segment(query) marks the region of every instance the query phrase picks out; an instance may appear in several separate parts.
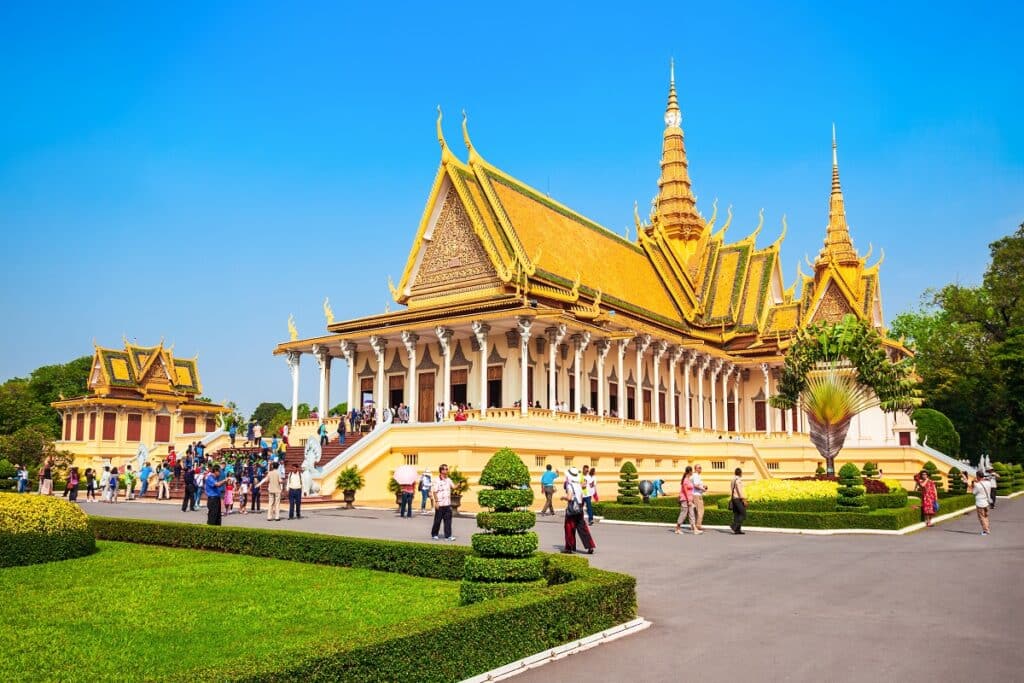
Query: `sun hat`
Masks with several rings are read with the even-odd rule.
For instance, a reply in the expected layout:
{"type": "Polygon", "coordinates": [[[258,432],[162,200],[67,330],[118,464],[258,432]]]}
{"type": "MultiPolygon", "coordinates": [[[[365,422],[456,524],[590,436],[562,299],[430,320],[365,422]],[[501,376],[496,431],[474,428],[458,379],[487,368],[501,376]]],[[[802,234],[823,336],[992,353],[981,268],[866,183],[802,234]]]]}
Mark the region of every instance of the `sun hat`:
{"type": "Polygon", "coordinates": [[[579,471],[576,467],[570,466],[567,470],[567,475],[575,477],[579,475],[579,471]]]}

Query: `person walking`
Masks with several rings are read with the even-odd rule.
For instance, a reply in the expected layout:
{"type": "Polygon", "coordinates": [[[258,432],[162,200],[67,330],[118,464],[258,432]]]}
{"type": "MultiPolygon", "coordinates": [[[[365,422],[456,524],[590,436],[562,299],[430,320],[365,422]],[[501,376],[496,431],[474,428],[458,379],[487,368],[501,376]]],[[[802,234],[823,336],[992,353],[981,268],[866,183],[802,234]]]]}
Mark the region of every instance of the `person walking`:
{"type": "Polygon", "coordinates": [[[318,431],[320,442],[321,447],[325,446],[329,441],[326,425],[322,423],[318,426],[318,431]]]}
{"type": "Polygon", "coordinates": [[[576,535],[579,534],[581,542],[589,554],[593,554],[596,547],[585,519],[585,510],[583,500],[583,489],[579,471],[574,467],[569,467],[564,485],[565,494],[561,498],[567,502],[564,525],[564,544],[563,553],[576,553],[576,535]]]}
{"type": "Polygon", "coordinates": [[[96,500],[95,494],[96,482],[95,471],[91,468],[87,468],[84,474],[87,485],[87,501],[91,502],[96,500]]]}
{"type": "Polygon", "coordinates": [[[99,485],[101,498],[101,502],[109,502],[108,490],[110,475],[110,466],[105,466],[100,477],[99,485]]]}
{"type": "Polygon", "coordinates": [[[732,481],[730,491],[730,507],[733,513],[733,520],[731,526],[733,533],[739,535],[744,534],[741,527],[746,518],[747,510],[747,503],[744,492],[742,477],[742,469],[737,467],[734,472],[734,478],[732,481]]]}
{"type": "Polygon", "coordinates": [[[225,486],[227,479],[220,479],[220,465],[214,465],[212,469],[206,475],[204,479],[204,489],[207,499],[207,509],[208,513],[207,524],[214,526],[220,526],[222,521],[221,488],[225,486]]]}
{"type": "Polygon", "coordinates": [[[339,418],[339,420],[337,428],[337,432],[339,444],[344,444],[346,439],[346,415],[343,413],[339,418]]]}
{"type": "Polygon", "coordinates": [[[596,474],[596,468],[590,467],[589,472],[585,472],[585,481],[586,489],[589,494],[589,498],[586,502],[587,515],[588,519],[588,525],[593,525],[594,521],[593,508],[592,504],[598,501],[598,496],[596,474]]]}
{"type": "Polygon", "coordinates": [[[986,536],[990,534],[989,508],[990,508],[990,494],[991,482],[979,468],[971,489],[975,499],[977,515],[982,528],[981,535],[986,536]]]}
{"type": "Polygon", "coordinates": [[[694,472],[690,479],[693,486],[693,493],[694,511],[697,519],[691,518],[691,524],[695,525],[696,532],[703,533],[704,499],[704,495],[709,487],[702,481],[702,467],[699,463],[694,466],[694,472]]]}
{"type": "Polygon", "coordinates": [[[79,477],[79,472],[77,467],[71,467],[69,471],[67,486],[69,492],[68,497],[70,502],[76,502],[78,493],[79,477]]]}
{"type": "Polygon", "coordinates": [[[113,504],[117,503],[119,484],[119,476],[117,467],[111,467],[110,474],[108,481],[107,488],[108,501],[113,504]]]}
{"type": "Polygon", "coordinates": [[[230,444],[231,448],[234,448],[236,444],[237,428],[236,424],[232,423],[229,428],[229,434],[230,444]]]}
{"type": "Polygon", "coordinates": [[[252,479],[253,483],[251,493],[250,512],[261,512],[261,484],[265,474],[264,466],[261,464],[254,468],[252,479]]]}
{"type": "Polygon", "coordinates": [[[697,529],[696,520],[696,509],[694,499],[694,486],[692,481],[693,467],[687,466],[684,471],[679,495],[680,509],[674,533],[678,535],[682,533],[682,525],[685,520],[689,518],[692,534],[697,534],[703,533],[697,529]]]}
{"type": "Polygon", "coordinates": [[[18,493],[26,493],[29,485],[29,473],[28,468],[24,465],[19,465],[17,469],[18,489],[18,493]]]}
{"type": "Polygon", "coordinates": [[[134,499],[134,489],[136,476],[130,464],[125,467],[124,479],[125,491],[125,500],[129,501],[134,499]]]}
{"type": "Polygon", "coordinates": [[[432,490],[432,477],[429,469],[425,469],[420,477],[419,486],[421,494],[421,515],[425,515],[429,514],[426,510],[426,506],[432,490]]]}
{"type": "Polygon", "coordinates": [[[153,473],[150,463],[147,460],[139,471],[140,489],[139,498],[144,498],[149,488],[149,481],[153,473]]]}
{"type": "Polygon", "coordinates": [[[432,483],[431,498],[434,509],[434,518],[431,531],[432,540],[439,540],[438,534],[443,523],[445,539],[454,542],[455,538],[452,534],[452,516],[451,503],[452,481],[448,476],[448,468],[446,464],[442,464],[439,469],[439,477],[432,483]]]}
{"type": "Polygon", "coordinates": [[[302,492],[301,471],[300,467],[296,462],[287,477],[287,484],[289,504],[289,520],[294,518],[301,519],[301,502],[302,492]]]}
{"type": "Polygon", "coordinates": [[[412,508],[416,485],[415,483],[400,484],[401,499],[400,497],[400,517],[412,518],[412,508]]]}
{"type": "Polygon", "coordinates": [[[993,469],[989,468],[986,473],[986,478],[990,484],[990,509],[992,510],[996,509],[998,479],[1002,477],[993,469]]]}
{"type": "Polygon", "coordinates": [[[39,491],[40,495],[52,495],[53,487],[53,459],[47,459],[44,463],[40,477],[39,484],[39,491]]]}
{"type": "Polygon", "coordinates": [[[265,484],[267,486],[268,498],[268,510],[267,521],[280,521],[280,499],[282,487],[282,482],[279,469],[273,466],[262,480],[256,484],[257,489],[265,484]]]}
{"type": "Polygon", "coordinates": [[[199,466],[197,466],[191,476],[192,476],[194,484],[194,496],[192,509],[197,510],[202,507],[201,500],[204,488],[204,474],[203,469],[199,466]]]}
{"type": "Polygon", "coordinates": [[[555,489],[555,482],[558,474],[557,470],[553,469],[551,464],[547,464],[545,471],[541,477],[541,485],[542,491],[545,497],[545,503],[540,515],[555,515],[553,504],[553,496],[555,489]]]}
{"type": "Polygon", "coordinates": [[[923,470],[915,477],[917,488],[921,493],[922,502],[921,507],[922,516],[926,527],[933,527],[933,519],[937,512],[939,507],[936,488],[927,471],[923,470]]]}

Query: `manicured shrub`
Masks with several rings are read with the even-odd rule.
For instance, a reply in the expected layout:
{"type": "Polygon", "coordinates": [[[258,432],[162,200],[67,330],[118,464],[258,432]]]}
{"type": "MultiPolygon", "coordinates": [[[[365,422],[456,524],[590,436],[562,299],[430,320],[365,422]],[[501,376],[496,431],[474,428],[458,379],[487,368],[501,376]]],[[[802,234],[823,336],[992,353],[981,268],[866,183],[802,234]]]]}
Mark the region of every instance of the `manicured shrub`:
{"type": "Polygon", "coordinates": [[[861,471],[862,476],[866,478],[875,478],[879,476],[879,470],[877,464],[871,461],[866,461],[861,471]]]}
{"type": "Polygon", "coordinates": [[[538,555],[522,558],[487,558],[471,555],[466,558],[464,569],[464,579],[478,581],[532,581],[544,577],[544,558],[538,555]]]}
{"type": "Polygon", "coordinates": [[[863,512],[869,509],[866,502],[865,492],[860,471],[853,463],[847,463],[839,470],[839,482],[837,504],[836,511],[845,513],[854,512],[863,512]]]}
{"type": "Polygon", "coordinates": [[[886,486],[889,492],[893,493],[897,493],[902,491],[905,492],[906,490],[898,480],[892,479],[883,479],[882,481],[886,486]]]}
{"type": "Polygon", "coordinates": [[[829,506],[835,508],[837,485],[831,481],[780,479],[760,479],[745,485],[746,497],[751,506],[758,503],[778,503],[790,501],[814,499],[827,501],[829,506]]]}
{"type": "Polygon", "coordinates": [[[998,476],[996,480],[997,484],[996,494],[1002,496],[1010,495],[1013,491],[1013,474],[1010,468],[1001,462],[996,462],[992,464],[992,468],[998,476]]]}
{"type": "Polygon", "coordinates": [[[635,466],[631,461],[627,461],[621,466],[618,487],[618,495],[616,500],[620,504],[637,504],[641,502],[641,498],[638,483],[638,474],[635,466]]]}
{"type": "Polygon", "coordinates": [[[907,491],[901,488],[898,492],[876,493],[866,493],[865,500],[869,508],[873,510],[880,509],[894,509],[903,508],[908,505],[908,495],[907,491]]]}
{"type": "Polygon", "coordinates": [[[960,456],[960,437],[953,424],[947,416],[936,410],[925,408],[918,408],[910,415],[917,429],[918,442],[926,445],[952,457],[960,456]]]}
{"type": "Polygon", "coordinates": [[[937,492],[944,490],[943,481],[943,477],[938,468],[932,461],[927,461],[922,469],[927,473],[929,478],[934,482],[937,492]]]}
{"type": "Polygon", "coordinates": [[[494,509],[513,509],[527,507],[532,504],[534,496],[532,489],[507,489],[503,490],[489,489],[481,490],[478,494],[478,501],[481,506],[494,509]]]}
{"type": "Polygon", "coordinates": [[[819,476],[824,475],[827,473],[827,472],[824,466],[820,463],[819,463],[815,471],[815,475],[819,476]]]}
{"type": "Polygon", "coordinates": [[[947,477],[949,493],[958,495],[966,493],[967,489],[967,483],[962,480],[962,471],[958,468],[954,467],[949,470],[947,477]]]}
{"type": "Polygon", "coordinates": [[[889,487],[882,480],[867,478],[862,478],[862,484],[865,488],[866,492],[870,494],[884,494],[889,492],[889,487]]]}
{"type": "MultiPolygon", "coordinates": [[[[633,619],[636,615],[635,579],[631,576],[590,568],[585,559],[544,554],[544,577],[535,583],[540,589],[449,610],[404,622],[401,628],[388,630],[366,644],[322,642],[315,650],[283,657],[272,647],[262,656],[213,662],[203,672],[203,678],[254,682],[268,680],[337,681],[356,682],[414,680],[428,683],[467,679],[524,657],[589,635],[633,619]]],[[[467,547],[360,539],[295,532],[91,517],[89,521],[99,538],[223,551],[256,556],[393,571],[450,580],[461,579],[467,547]]]]}
{"type": "Polygon", "coordinates": [[[472,535],[472,545],[476,555],[473,559],[473,569],[465,574],[460,589],[460,598],[463,605],[483,600],[501,597],[536,588],[539,577],[526,575],[516,569],[527,565],[538,546],[537,533],[527,531],[536,524],[536,513],[521,508],[516,502],[526,500],[527,496],[501,495],[529,493],[528,505],[532,500],[532,490],[518,487],[529,486],[531,476],[526,466],[514,451],[505,447],[493,455],[483,469],[480,480],[481,485],[494,487],[488,492],[481,491],[477,498],[481,504],[491,503],[491,512],[481,511],[477,516],[477,525],[485,531],[472,535]]]}
{"type": "Polygon", "coordinates": [[[1012,490],[1013,492],[1024,490],[1024,467],[1019,463],[1013,465],[1011,469],[1013,481],[1012,484],[1012,490]]]}
{"type": "Polygon", "coordinates": [[[74,558],[88,555],[95,551],[95,538],[88,524],[88,518],[78,506],[61,498],[1,493],[0,498],[0,567],[28,565],[74,558]]]}
{"type": "Polygon", "coordinates": [[[14,465],[8,460],[4,458],[0,458],[0,480],[7,479],[15,477],[17,471],[14,465]]]}

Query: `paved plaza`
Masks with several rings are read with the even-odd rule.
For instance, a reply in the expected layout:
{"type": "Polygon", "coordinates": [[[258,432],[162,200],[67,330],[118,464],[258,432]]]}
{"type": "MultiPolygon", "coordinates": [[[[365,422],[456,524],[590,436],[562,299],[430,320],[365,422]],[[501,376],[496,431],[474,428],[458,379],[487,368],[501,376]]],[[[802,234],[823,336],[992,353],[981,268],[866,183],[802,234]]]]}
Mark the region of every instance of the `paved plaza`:
{"type": "MultiPolygon", "coordinates": [[[[595,566],[637,576],[640,615],[654,623],[648,630],[518,676],[515,681],[721,680],[863,681],[872,679],[910,681],[1021,680],[1024,585],[1020,580],[1020,561],[1024,544],[1024,499],[1001,501],[993,516],[993,535],[982,538],[973,513],[904,537],[859,535],[825,536],[749,533],[742,537],[712,530],[702,536],[674,536],[669,528],[599,523],[593,528],[598,550],[590,559],[595,566]]],[[[429,542],[430,516],[402,519],[386,510],[307,509],[302,520],[268,523],[263,515],[225,517],[225,525],[308,531],[362,537],[429,542]]],[[[82,505],[89,514],[177,521],[205,522],[205,511],[183,514],[177,506],[153,503],[108,504],[88,503],[82,505]]],[[[562,544],[562,519],[537,518],[542,551],[558,551],[562,544]]],[[[456,544],[468,544],[476,525],[471,515],[455,519],[456,544]]]]}

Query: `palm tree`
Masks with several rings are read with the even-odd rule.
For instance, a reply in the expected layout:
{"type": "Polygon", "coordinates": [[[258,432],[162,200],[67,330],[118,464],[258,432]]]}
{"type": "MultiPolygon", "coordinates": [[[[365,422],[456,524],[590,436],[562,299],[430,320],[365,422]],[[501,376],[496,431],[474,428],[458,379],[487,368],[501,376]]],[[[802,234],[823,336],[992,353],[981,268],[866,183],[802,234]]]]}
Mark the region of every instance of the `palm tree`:
{"type": "Polygon", "coordinates": [[[809,422],[809,438],[826,462],[826,470],[829,475],[835,474],[835,459],[844,444],[848,430],[854,416],[863,411],[878,405],[879,401],[873,391],[857,382],[851,371],[832,366],[826,369],[814,371],[807,376],[806,386],[800,394],[800,400],[809,422]]]}

